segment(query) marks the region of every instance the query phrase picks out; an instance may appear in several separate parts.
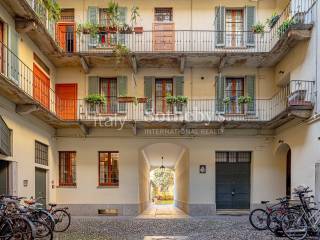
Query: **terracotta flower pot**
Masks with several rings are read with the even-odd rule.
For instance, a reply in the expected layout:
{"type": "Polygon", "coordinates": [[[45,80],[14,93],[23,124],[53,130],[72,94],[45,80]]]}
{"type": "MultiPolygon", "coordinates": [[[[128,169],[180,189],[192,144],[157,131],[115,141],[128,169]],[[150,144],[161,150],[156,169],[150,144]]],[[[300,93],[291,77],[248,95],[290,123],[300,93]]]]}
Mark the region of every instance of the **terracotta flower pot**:
{"type": "Polygon", "coordinates": [[[133,97],[118,97],[118,102],[121,103],[130,103],[135,101],[135,98],[133,97]]]}
{"type": "Polygon", "coordinates": [[[134,27],[134,32],[137,34],[142,34],[143,32],[143,27],[134,27]]]}

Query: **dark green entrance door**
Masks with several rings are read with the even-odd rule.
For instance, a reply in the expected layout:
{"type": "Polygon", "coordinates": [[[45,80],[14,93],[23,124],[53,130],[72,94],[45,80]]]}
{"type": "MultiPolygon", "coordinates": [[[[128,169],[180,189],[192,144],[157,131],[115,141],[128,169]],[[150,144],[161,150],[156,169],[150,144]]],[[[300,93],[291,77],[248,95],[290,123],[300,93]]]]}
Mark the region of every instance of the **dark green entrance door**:
{"type": "Polygon", "coordinates": [[[9,194],[8,187],[8,180],[9,170],[8,165],[9,167],[9,162],[2,160],[0,160],[0,195],[3,194],[9,194]]]}
{"type": "Polygon", "coordinates": [[[217,152],[216,155],[216,204],[217,209],[250,209],[250,186],[251,152],[217,152]]]}
{"type": "Polygon", "coordinates": [[[44,169],[36,168],[35,171],[35,198],[40,198],[38,197],[44,198],[44,199],[40,201],[44,204],[46,204],[47,183],[46,182],[46,170],[44,169]]]}

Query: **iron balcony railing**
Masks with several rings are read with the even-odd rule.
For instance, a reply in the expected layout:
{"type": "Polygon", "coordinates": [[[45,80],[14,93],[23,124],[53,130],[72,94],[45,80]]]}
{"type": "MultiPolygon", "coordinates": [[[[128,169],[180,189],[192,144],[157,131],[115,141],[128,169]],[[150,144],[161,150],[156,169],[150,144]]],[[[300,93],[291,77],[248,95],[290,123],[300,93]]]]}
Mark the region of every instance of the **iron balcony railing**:
{"type": "MultiPolygon", "coordinates": [[[[253,99],[253,102],[248,104],[239,104],[236,102],[225,103],[224,100],[219,100],[212,98],[192,98],[188,100],[187,104],[171,106],[167,105],[164,98],[160,104],[153,101],[145,103],[139,103],[135,102],[127,103],[120,103],[115,99],[107,99],[106,104],[95,104],[89,103],[84,100],[78,100],[78,110],[79,108],[78,118],[83,121],[94,121],[100,124],[110,124],[114,121],[135,121],[148,122],[153,121],[157,122],[161,121],[174,122],[186,121],[191,122],[205,122],[228,121],[261,122],[266,122],[270,121],[291,107],[300,107],[304,109],[312,109],[315,100],[314,81],[292,80],[287,86],[281,88],[277,94],[267,99],[253,99]],[[218,105],[224,105],[223,109],[219,108],[218,105]],[[157,108],[161,110],[154,110],[157,108]]],[[[65,109],[71,108],[65,102],[65,109]]]]}
{"type": "Polygon", "coordinates": [[[167,121],[180,121],[180,120],[201,122],[210,121],[220,121],[221,119],[229,121],[269,121],[285,111],[289,107],[296,106],[305,107],[311,110],[315,100],[315,89],[313,81],[293,80],[286,86],[281,88],[276,95],[268,99],[254,99],[250,106],[241,106],[236,102],[225,103],[223,99],[219,100],[212,98],[193,98],[189,99],[187,104],[182,106],[166,106],[165,99],[161,99],[158,103],[149,100],[145,103],[128,103],[118,102],[118,98],[107,98],[106,104],[90,104],[83,100],[68,100],[60,99],[50,85],[50,79],[42,74],[37,74],[29,66],[24,63],[5,45],[0,42],[0,75],[19,91],[28,96],[27,103],[34,101],[61,120],[72,121],[78,120],[85,121],[116,120],[137,121],[157,121],[163,119],[167,121]],[[216,107],[223,105],[223,109],[216,107]]]}
{"type": "Polygon", "coordinates": [[[161,52],[195,53],[244,52],[270,52],[273,48],[284,35],[289,28],[305,24],[313,24],[316,16],[316,11],[315,6],[316,0],[291,0],[289,4],[278,17],[271,28],[266,30],[266,32],[257,34],[253,33],[251,29],[247,29],[247,31],[232,31],[206,30],[148,30],[141,33],[137,33],[101,32],[93,35],[80,32],[58,32],[57,41],[61,48],[70,53],[74,52],[87,53],[105,53],[112,52],[112,49],[118,44],[126,46],[131,52],[136,53],[161,52]]]}

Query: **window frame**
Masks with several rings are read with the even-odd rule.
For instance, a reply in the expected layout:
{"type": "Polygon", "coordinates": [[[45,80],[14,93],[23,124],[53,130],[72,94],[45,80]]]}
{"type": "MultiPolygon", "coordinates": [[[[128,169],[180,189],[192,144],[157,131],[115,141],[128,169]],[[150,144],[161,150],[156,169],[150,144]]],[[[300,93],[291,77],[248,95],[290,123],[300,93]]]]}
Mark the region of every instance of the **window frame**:
{"type": "Polygon", "coordinates": [[[45,166],[49,166],[49,147],[48,145],[41,142],[37,140],[35,140],[35,163],[41,165],[45,166]],[[41,154],[39,155],[41,156],[37,156],[37,153],[41,154]],[[37,148],[37,146],[40,146],[40,148],[37,148]],[[44,148],[47,151],[43,151],[44,148]],[[39,161],[36,160],[38,159],[39,161]],[[45,158],[44,156],[45,154],[45,158]]]}
{"type": "Polygon", "coordinates": [[[119,187],[119,173],[120,173],[119,169],[119,165],[118,164],[117,175],[118,179],[117,183],[113,183],[111,182],[111,178],[107,178],[107,182],[101,182],[100,180],[101,174],[101,167],[100,163],[106,161],[101,161],[101,159],[100,154],[104,153],[105,155],[106,153],[108,154],[108,158],[107,162],[108,170],[110,166],[112,166],[110,162],[111,158],[111,154],[113,153],[117,153],[118,155],[118,162],[120,158],[120,154],[119,151],[99,151],[98,154],[98,186],[101,187],[119,187]]]}
{"type": "MultiPolygon", "coordinates": [[[[58,152],[59,156],[59,186],[63,187],[65,186],[69,187],[67,186],[73,187],[77,186],[76,175],[76,151],[60,151],[58,152]],[[72,170],[73,165],[72,165],[72,159],[69,154],[69,158],[68,161],[70,161],[71,161],[71,163],[69,162],[69,168],[71,165],[71,168],[69,169],[71,172],[71,174],[69,174],[69,178],[73,181],[71,182],[62,182],[61,164],[62,160],[61,155],[66,153],[71,154],[75,154],[74,157],[75,162],[74,167],[74,173],[72,170]]],[[[66,159],[67,158],[63,159],[66,160],[66,159]]]]}
{"type": "Polygon", "coordinates": [[[153,18],[155,23],[173,23],[174,21],[174,16],[173,7],[155,7],[154,10],[154,14],[153,18]],[[169,17],[171,18],[170,20],[166,20],[160,21],[157,19],[157,10],[169,10],[171,11],[169,17]]]}

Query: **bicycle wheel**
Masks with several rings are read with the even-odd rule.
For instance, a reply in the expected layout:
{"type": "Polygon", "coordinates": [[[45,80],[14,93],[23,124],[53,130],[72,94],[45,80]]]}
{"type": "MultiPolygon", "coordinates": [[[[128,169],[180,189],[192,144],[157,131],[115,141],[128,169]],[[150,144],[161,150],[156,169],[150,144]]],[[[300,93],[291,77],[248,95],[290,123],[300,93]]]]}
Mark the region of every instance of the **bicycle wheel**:
{"type": "Polygon", "coordinates": [[[71,217],[69,213],[66,210],[62,209],[56,209],[51,213],[55,221],[55,226],[54,231],[57,232],[62,232],[66,231],[69,227],[71,223],[71,217]]]}
{"type": "Polygon", "coordinates": [[[250,223],[255,229],[260,230],[266,230],[267,228],[267,221],[268,213],[263,209],[255,209],[250,213],[249,218],[250,223]]]}
{"type": "Polygon", "coordinates": [[[39,210],[39,212],[37,212],[37,220],[44,221],[51,230],[53,231],[55,227],[55,221],[52,215],[52,214],[45,210],[39,210]]]}
{"type": "Polygon", "coordinates": [[[305,239],[308,233],[308,226],[302,214],[298,212],[291,211],[289,212],[283,216],[281,226],[284,233],[289,239],[296,240],[301,240],[305,239]]]}
{"type": "Polygon", "coordinates": [[[36,231],[36,239],[43,239],[52,240],[53,238],[53,233],[49,226],[44,222],[38,220],[34,220],[33,223],[35,227],[36,231]]]}
{"type": "Polygon", "coordinates": [[[12,237],[8,238],[11,240],[32,240],[35,238],[36,234],[35,226],[34,225],[31,221],[24,217],[20,216],[19,217],[15,217],[11,219],[12,225],[12,237]]]}
{"type": "Polygon", "coordinates": [[[273,233],[277,234],[278,235],[282,232],[281,225],[283,214],[283,210],[277,209],[276,209],[272,211],[268,214],[267,221],[267,226],[269,230],[273,233]]]}

